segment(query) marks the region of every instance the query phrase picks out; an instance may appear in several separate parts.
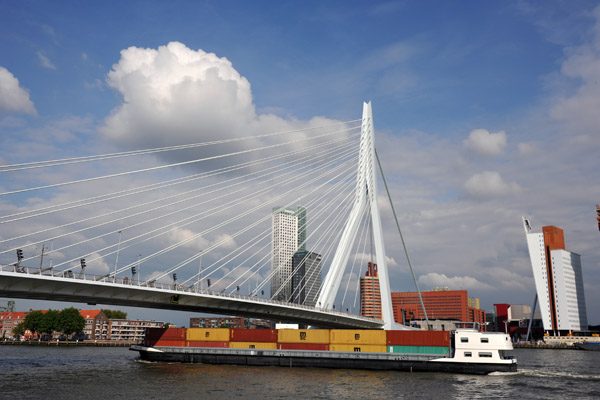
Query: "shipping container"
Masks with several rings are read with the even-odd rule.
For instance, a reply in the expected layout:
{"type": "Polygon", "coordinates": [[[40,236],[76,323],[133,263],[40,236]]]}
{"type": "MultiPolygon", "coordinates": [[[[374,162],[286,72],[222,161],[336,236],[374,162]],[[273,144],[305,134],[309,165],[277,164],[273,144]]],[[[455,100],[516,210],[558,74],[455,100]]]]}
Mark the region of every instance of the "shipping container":
{"type": "Polygon", "coordinates": [[[265,342],[276,343],[278,339],[278,335],[277,330],[273,329],[231,329],[230,341],[245,342],[265,342]]]}
{"type": "Polygon", "coordinates": [[[306,350],[327,351],[331,350],[329,344],[311,343],[279,343],[277,346],[278,349],[285,350],[306,350]]]}
{"type": "Polygon", "coordinates": [[[224,348],[228,348],[229,346],[229,342],[213,341],[187,341],[186,343],[187,347],[205,347],[224,348]]]}
{"type": "Polygon", "coordinates": [[[330,344],[330,351],[357,352],[373,352],[386,353],[388,348],[384,345],[377,345],[355,344],[330,344]]]}
{"type": "Polygon", "coordinates": [[[397,353],[420,354],[436,354],[445,355],[449,353],[449,347],[433,346],[407,346],[392,345],[388,346],[388,353],[397,353]]]}
{"type": "Polygon", "coordinates": [[[229,346],[230,348],[253,349],[277,349],[277,343],[255,342],[229,342],[229,346]]]}
{"type": "Polygon", "coordinates": [[[382,330],[340,330],[332,329],[330,332],[330,344],[354,344],[377,345],[386,345],[386,332],[382,330]]]}
{"type": "Polygon", "coordinates": [[[387,331],[387,345],[416,346],[443,346],[448,347],[450,344],[450,331],[424,331],[416,330],[418,331],[406,330],[396,330],[394,331],[387,331]]]}
{"type": "Polygon", "coordinates": [[[178,347],[184,347],[187,345],[186,344],[185,340],[157,340],[150,346],[157,346],[178,347]]]}
{"type": "Polygon", "coordinates": [[[278,332],[278,343],[312,343],[329,344],[329,330],[325,329],[311,329],[307,330],[285,329],[279,329],[278,332]]]}
{"type": "Polygon", "coordinates": [[[186,328],[147,328],[145,335],[145,345],[150,346],[155,345],[156,342],[160,340],[169,340],[184,341],[186,337],[186,328]]]}
{"type": "Polygon", "coordinates": [[[186,339],[189,341],[217,341],[226,342],[230,341],[230,328],[188,328],[187,331],[187,335],[186,339]]]}

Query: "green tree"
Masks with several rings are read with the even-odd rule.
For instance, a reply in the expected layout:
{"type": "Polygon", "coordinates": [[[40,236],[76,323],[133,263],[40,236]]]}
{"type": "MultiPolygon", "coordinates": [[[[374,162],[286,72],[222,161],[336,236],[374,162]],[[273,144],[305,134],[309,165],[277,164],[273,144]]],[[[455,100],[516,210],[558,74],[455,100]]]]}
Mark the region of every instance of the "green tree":
{"type": "Polygon", "coordinates": [[[41,332],[40,328],[41,328],[43,324],[44,314],[40,311],[30,311],[26,316],[24,320],[24,326],[25,330],[29,330],[33,333],[41,332]]]}
{"type": "Polygon", "coordinates": [[[71,307],[62,310],[59,315],[58,324],[59,328],[64,334],[69,335],[80,332],[82,331],[85,325],[85,319],[76,308],[71,307]]]}
{"type": "Polygon", "coordinates": [[[60,330],[59,322],[60,314],[57,310],[53,310],[49,309],[44,315],[39,328],[39,332],[47,333],[51,335],[55,331],[60,330]]]}
{"type": "Polygon", "coordinates": [[[126,319],[127,317],[127,313],[123,311],[106,309],[107,310],[102,310],[109,320],[110,319],[126,319]]]}
{"type": "Polygon", "coordinates": [[[13,335],[20,335],[18,336],[24,335],[26,328],[24,327],[25,323],[23,322],[21,322],[15,326],[12,330],[13,335]]]}

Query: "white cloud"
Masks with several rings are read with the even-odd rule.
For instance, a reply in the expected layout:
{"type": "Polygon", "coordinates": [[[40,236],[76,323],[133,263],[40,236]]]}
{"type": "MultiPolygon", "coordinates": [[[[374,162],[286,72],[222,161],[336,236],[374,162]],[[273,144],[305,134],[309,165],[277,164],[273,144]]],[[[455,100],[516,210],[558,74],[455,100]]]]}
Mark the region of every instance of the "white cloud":
{"type": "Polygon", "coordinates": [[[521,192],[521,188],[517,183],[504,181],[500,174],[495,171],[484,171],[484,172],[473,175],[466,181],[463,188],[466,194],[474,198],[483,199],[509,196],[521,192]]]}
{"type": "MultiPolygon", "coordinates": [[[[245,137],[260,133],[279,132],[327,124],[335,121],[317,117],[305,122],[291,118],[285,119],[273,114],[257,114],[254,106],[250,83],[235,69],[230,61],[199,49],[193,50],[178,42],[172,42],[156,49],[129,48],[121,51],[121,58],[108,75],[107,84],[123,95],[123,103],[114,110],[100,129],[103,136],[120,145],[131,148],[145,148],[186,143],[195,143],[229,137],[245,137]]],[[[164,157],[176,157],[166,153],[164,157]]],[[[245,141],[245,149],[250,147],[245,141]]]]}
{"type": "Polygon", "coordinates": [[[0,112],[15,112],[35,115],[36,111],[33,103],[30,99],[28,92],[20,86],[17,78],[9,71],[0,65],[0,112]]]}
{"type": "Polygon", "coordinates": [[[503,154],[507,143],[506,133],[503,131],[492,133],[484,129],[475,129],[470,132],[469,138],[463,141],[463,146],[481,156],[498,156],[503,154]]]}
{"type": "Polygon", "coordinates": [[[36,53],[40,62],[43,67],[49,69],[56,70],[55,66],[51,61],[42,51],[39,51],[36,53]]]}
{"type": "Polygon", "coordinates": [[[491,286],[480,281],[475,278],[468,276],[459,276],[449,277],[444,274],[434,273],[428,273],[428,274],[419,276],[418,281],[422,284],[427,286],[432,289],[438,287],[447,287],[453,290],[471,290],[494,289],[491,286]]]}

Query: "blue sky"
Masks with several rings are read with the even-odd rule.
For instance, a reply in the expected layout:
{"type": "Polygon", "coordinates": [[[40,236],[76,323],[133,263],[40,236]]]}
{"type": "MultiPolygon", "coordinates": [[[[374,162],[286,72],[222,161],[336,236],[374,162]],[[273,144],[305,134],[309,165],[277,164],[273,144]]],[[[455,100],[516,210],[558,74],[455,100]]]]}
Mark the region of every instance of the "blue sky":
{"type": "MultiPolygon", "coordinates": [[[[143,147],[157,138],[116,139],[114,126],[107,128],[110,116],[117,114],[125,96],[134,96],[129,80],[111,84],[109,75],[127,48],[155,49],[177,41],[191,51],[201,50],[229,60],[233,69],[250,82],[252,103],[258,114],[274,113],[283,119],[307,120],[320,116],[344,121],[359,118],[362,101],[372,100],[381,156],[390,176],[409,244],[413,246],[423,285],[466,288],[479,297],[488,311],[495,302],[516,301],[527,304],[534,298],[520,216],[530,216],[538,227],[554,224],[564,228],[568,248],[582,254],[590,323],[600,323],[600,312],[592,305],[600,300],[600,233],[595,230],[594,205],[600,202],[598,109],[600,70],[600,9],[598,1],[536,1],[319,2],[315,1],[93,2],[0,1],[0,64],[18,83],[20,97],[27,96],[29,103],[0,102],[0,162],[20,162],[143,147]]],[[[405,272],[397,272],[393,290],[411,290],[405,272]]],[[[391,246],[396,259],[403,257],[391,246]]],[[[8,99],[7,88],[0,95],[8,99]]]]}

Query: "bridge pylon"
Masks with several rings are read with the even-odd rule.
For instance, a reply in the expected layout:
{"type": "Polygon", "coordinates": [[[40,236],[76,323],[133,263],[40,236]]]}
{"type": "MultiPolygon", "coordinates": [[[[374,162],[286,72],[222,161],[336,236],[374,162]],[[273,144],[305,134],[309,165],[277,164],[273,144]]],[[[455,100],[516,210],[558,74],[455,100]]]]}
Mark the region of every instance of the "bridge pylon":
{"type": "Polygon", "coordinates": [[[332,309],[343,276],[346,268],[351,251],[357,235],[361,217],[366,210],[370,210],[374,245],[378,270],[382,309],[382,318],[384,322],[384,330],[396,329],[391,301],[391,295],[380,214],[377,199],[377,178],[376,174],[374,132],[371,102],[365,103],[363,105],[363,111],[359,155],[357,181],[354,204],[345,226],[338,246],[327,275],[323,283],[317,302],[317,307],[332,309]]]}

